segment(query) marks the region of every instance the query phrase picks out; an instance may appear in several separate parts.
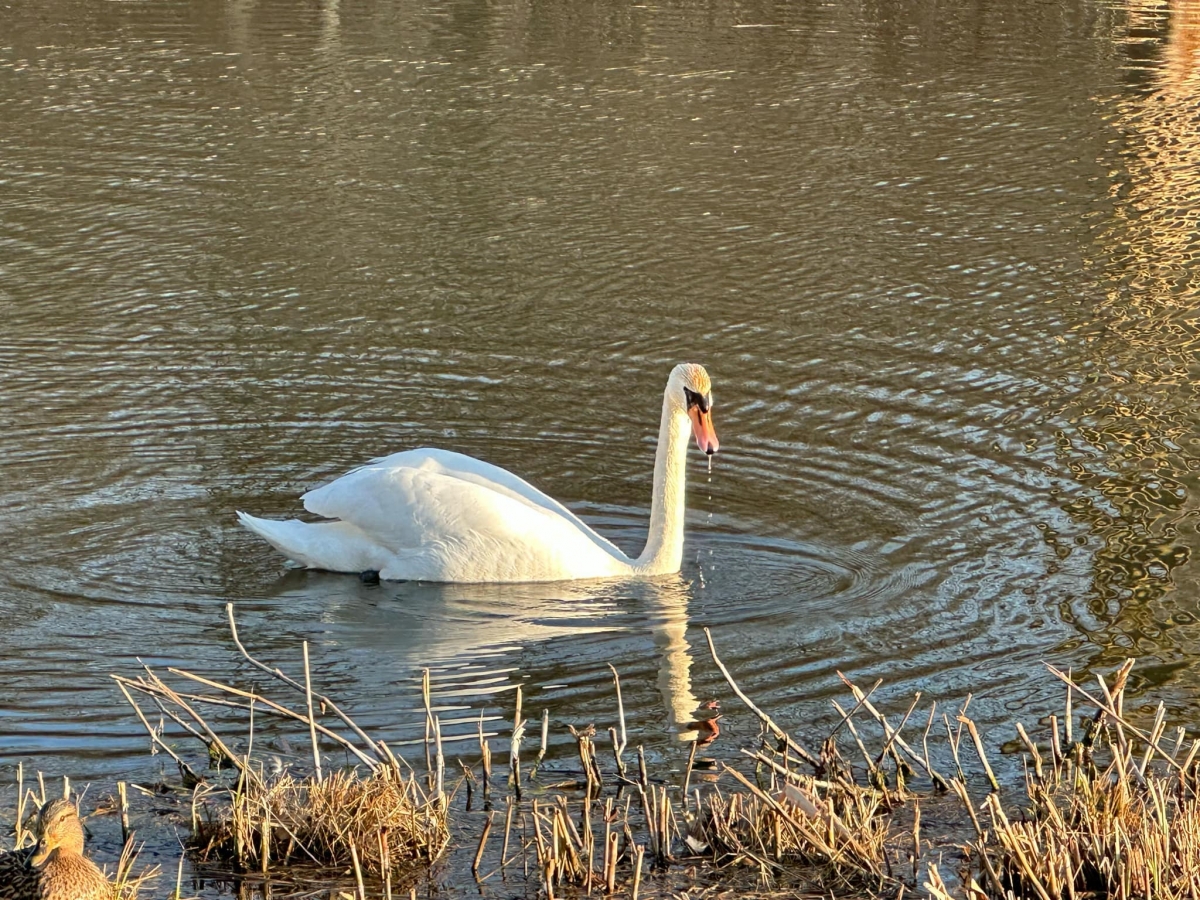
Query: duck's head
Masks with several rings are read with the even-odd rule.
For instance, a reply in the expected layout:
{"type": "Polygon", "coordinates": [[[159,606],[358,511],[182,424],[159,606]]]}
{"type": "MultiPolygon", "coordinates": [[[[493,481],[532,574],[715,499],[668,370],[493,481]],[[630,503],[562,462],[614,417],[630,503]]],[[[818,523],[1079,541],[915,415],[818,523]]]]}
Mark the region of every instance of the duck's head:
{"type": "Polygon", "coordinates": [[[691,422],[693,434],[700,450],[710,456],[719,450],[719,442],[712,423],[712,409],[713,401],[710,377],[704,367],[694,363],[679,364],[673,369],[668,385],[668,396],[671,404],[685,410],[691,422]]]}
{"type": "Polygon", "coordinates": [[[35,832],[38,839],[37,849],[30,863],[35,867],[41,867],[57,851],[81,854],[84,846],[84,835],[75,805],[69,800],[60,798],[52,801],[43,806],[38,816],[35,832]]]}

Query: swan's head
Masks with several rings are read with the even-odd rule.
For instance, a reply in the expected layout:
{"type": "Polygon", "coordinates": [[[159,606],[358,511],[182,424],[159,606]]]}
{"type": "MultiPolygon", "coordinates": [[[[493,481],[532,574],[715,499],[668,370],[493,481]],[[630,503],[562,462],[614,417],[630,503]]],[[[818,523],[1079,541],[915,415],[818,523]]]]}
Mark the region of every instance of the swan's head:
{"type": "Polygon", "coordinates": [[[704,367],[698,364],[689,363],[676,366],[672,372],[668,385],[668,396],[672,405],[685,410],[691,422],[693,434],[699,449],[710,456],[718,451],[719,442],[712,423],[712,393],[710,377],[704,367]]]}

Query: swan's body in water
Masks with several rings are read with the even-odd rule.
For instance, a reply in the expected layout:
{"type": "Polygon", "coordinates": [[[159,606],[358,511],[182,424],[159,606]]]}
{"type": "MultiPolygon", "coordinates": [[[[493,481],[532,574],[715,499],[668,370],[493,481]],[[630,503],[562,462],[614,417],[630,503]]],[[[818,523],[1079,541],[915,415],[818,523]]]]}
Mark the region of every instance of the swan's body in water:
{"type": "Polygon", "coordinates": [[[700,364],[680,364],[672,370],[665,390],[654,472],[650,526],[645,550],[632,560],[558,502],[506,470],[459,453],[426,448],[400,452],[368,464],[302,496],[305,510],[332,521],[312,523],[261,519],[239,512],[241,523],[301,566],[340,572],[377,571],[382,579],[445,582],[528,582],[657,575],[678,572],[682,560],[685,474],[689,429],[701,450],[710,456],[719,448],[711,417],[711,386],[708,374],[700,364]]]}

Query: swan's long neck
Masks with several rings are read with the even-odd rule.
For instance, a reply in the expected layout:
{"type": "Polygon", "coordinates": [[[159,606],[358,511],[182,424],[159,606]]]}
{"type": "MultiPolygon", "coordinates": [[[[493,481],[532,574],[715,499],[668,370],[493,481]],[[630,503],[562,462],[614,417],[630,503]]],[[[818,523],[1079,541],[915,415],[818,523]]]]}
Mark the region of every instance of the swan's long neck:
{"type": "Polygon", "coordinates": [[[634,564],[641,573],[651,575],[677,572],[681,566],[684,533],[686,459],[690,427],[686,412],[671,403],[668,394],[664,395],[662,416],[655,460],[652,503],[648,537],[645,548],[634,564]]]}

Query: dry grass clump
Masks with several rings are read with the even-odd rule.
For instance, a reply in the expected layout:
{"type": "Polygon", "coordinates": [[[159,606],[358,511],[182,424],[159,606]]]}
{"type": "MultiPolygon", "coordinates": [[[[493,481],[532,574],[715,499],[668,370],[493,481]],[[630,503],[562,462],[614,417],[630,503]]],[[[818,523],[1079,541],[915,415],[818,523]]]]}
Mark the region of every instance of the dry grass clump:
{"type": "MultiPolygon", "coordinates": [[[[1129,659],[1115,676],[1111,687],[1098,677],[1099,693],[1090,694],[1057,670],[1050,670],[1067,683],[1066,729],[1060,736],[1057,717],[1052,717],[1048,764],[1019,725],[1030,766],[1025,787],[1030,806],[1020,812],[1006,811],[997,794],[988,794],[982,805],[992,827],[985,829],[964,788],[955,785],[975,824],[978,838],[971,846],[984,886],[974,882],[966,887],[971,897],[993,897],[1005,900],[1079,898],[1179,900],[1200,896],[1200,784],[1194,763],[1200,741],[1193,741],[1186,754],[1184,729],[1177,729],[1175,741],[1164,744],[1164,709],[1161,704],[1149,732],[1130,725],[1123,712],[1125,684],[1135,661],[1129,659]],[[1079,741],[1073,741],[1071,705],[1076,696],[1097,708],[1079,741]]],[[[951,898],[934,870],[929,887],[936,900],[951,898]]]]}
{"type": "Polygon", "coordinates": [[[444,804],[426,795],[412,777],[406,778],[390,767],[362,777],[357,771],[336,771],[319,779],[284,774],[270,780],[249,780],[229,796],[228,804],[212,801],[210,792],[198,791],[194,843],[203,861],[219,860],[243,870],[267,872],[272,864],[312,863],[323,866],[353,865],[381,878],[398,867],[434,860],[449,841],[444,804]]]}
{"type": "Polygon", "coordinates": [[[1092,776],[1077,772],[1069,783],[1046,788],[1037,785],[1032,792],[1035,806],[1031,820],[1011,822],[993,796],[986,805],[994,825],[993,865],[1005,892],[999,896],[1054,898],[1076,895],[1109,897],[1115,900],[1195,898],[1200,890],[1200,804],[1193,785],[1185,786],[1176,778],[1150,773],[1141,784],[1117,761],[1092,776]]]}
{"type": "Polygon", "coordinates": [[[884,815],[883,796],[878,791],[853,785],[835,784],[793,774],[776,792],[763,791],[733,769],[728,769],[750,793],[710,793],[692,829],[692,836],[707,845],[720,865],[749,865],[758,867],[764,883],[771,883],[774,874],[786,866],[803,866],[810,870],[808,879],[821,890],[876,888],[893,881],[885,863],[890,817],[884,815]]]}
{"type": "Polygon", "coordinates": [[[231,604],[227,607],[231,636],[247,662],[304,697],[304,705],[297,709],[257,691],[244,689],[180,669],[167,670],[189,684],[189,690],[171,686],[147,665],[139,678],[113,676],[157,747],[178,764],[185,785],[194,788],[192,813],[193,847],[204,861],[218,861],[237,870],[270,873],[274,867],[305,863],[354,871],[361,896],[363,872],[381,876],[389,893],[392,872],[414,863],[434,861],[448,844],[447,800],[443,787],[440,723],[427,707],[432,732],[436,735],[438,766],[427,793],[384,743],[371,737],[330,698],[312,690],[307,644],[303,645],[304,681],[294,679],[254,658],[239,641],[231,604]],[[267,761],[253,753],[256,715],[301,728],[312,749],[312,772],[301,777],[286,769],[267,777],[267,761]],[[160,714],[205,746],[205,766],[191,766],[151,724],[134,696],[149,698],[160,714]],[[198,709],[203,706],[245,711],[248,719],[244,752],[235,752],[236,739],[218,733],[198,709]],[[329,771],[322,767],[335,752],[356,765],[329,771]],[[223,766],[237,774],[234,785],[219,772],[223,766]],[[210,694],[191,693],[206,688],[210,694]]]}

